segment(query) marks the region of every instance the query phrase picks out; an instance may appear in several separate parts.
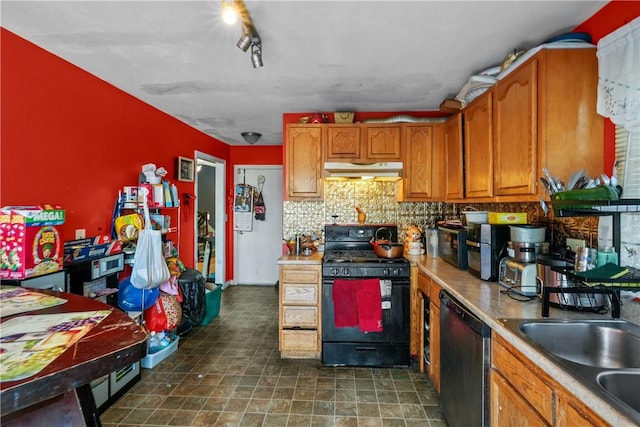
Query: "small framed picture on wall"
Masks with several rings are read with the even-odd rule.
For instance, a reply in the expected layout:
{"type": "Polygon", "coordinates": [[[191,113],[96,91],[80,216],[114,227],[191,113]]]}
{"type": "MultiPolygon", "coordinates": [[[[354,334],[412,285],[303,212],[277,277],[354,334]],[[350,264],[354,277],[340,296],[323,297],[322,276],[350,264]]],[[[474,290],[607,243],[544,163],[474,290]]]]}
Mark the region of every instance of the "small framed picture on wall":
{"type": "Polygon", "coordinates": [[[179,156],[177,164],[177,178],[179,181],[194,182],[194,172],[195,170],[194,161],[195,160],[179,156]]]}

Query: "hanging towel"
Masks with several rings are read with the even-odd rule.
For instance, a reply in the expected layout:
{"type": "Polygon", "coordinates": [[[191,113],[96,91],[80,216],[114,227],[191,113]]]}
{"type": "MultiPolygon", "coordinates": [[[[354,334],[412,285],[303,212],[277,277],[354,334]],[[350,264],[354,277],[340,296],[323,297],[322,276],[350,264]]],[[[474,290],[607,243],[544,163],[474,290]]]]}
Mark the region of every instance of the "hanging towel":
{"type": "Polygon", "coordinates": [[[358,315],[356,294],[357,284],[355,280],[334,279],[332,294],[334,309],[334,320],[336,328],[345,327],[354,327],[358,325],[358,315]]]}
{"type": "Polygon", "coordinates": [[[382,302],[381,305],[382,309],[391,309],[391,302],[392,284],[391,280],[384,279],[380,281],[380,286],[381,298],[382,302]]]}
{"type": "Polygon", "coordinates": [[[362,332],[380,332],[384,329],[382,327],[381,288],[379,279],[368,279],[358,281],[356,294],[358,311],[358,324],[362,332]]]}

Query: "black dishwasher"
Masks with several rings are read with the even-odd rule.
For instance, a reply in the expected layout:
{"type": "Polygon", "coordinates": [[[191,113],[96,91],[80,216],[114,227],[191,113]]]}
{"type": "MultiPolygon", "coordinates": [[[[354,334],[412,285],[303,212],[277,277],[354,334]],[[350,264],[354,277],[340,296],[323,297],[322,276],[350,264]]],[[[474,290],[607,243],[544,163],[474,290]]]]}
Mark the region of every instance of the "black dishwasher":
{"type": "Polygon", "coordinates": [[[445,291],[441,291],[439,295],[440,299],[441,355],[441,387],[440,402],[442,410],[449,427],[489,426],[489,387],[490,351],[490,328],[449,294],[445,291]]]}

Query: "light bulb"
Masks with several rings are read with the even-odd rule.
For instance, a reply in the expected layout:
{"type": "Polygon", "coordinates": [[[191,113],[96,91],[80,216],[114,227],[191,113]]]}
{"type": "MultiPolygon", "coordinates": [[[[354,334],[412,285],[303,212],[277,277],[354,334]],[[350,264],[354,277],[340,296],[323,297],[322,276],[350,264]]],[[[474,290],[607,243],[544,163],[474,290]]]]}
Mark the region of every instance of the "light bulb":
{"type": "Polygon", "coordinates": [[[226,24],[231,25],[235,24],[237,22],[238,14],[236,9],[233,3],[224,3],[222,7],[222,16],[223,20],[226,24]]]}

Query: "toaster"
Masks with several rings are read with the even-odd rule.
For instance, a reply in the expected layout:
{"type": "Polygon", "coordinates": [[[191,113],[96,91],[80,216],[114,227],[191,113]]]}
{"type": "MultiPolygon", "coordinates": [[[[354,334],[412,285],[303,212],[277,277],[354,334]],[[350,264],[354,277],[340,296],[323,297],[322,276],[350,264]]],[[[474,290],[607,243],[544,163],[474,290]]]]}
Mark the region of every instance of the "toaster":
{"type": "Polygon", "coordinates": [[[500,261],[499,268],[499,276],[498,283],[513,292],[527,296],[537,296],[537,270],[536,263],[524,263],[515,261],[513,258],[505,257],[500,261]]]}

